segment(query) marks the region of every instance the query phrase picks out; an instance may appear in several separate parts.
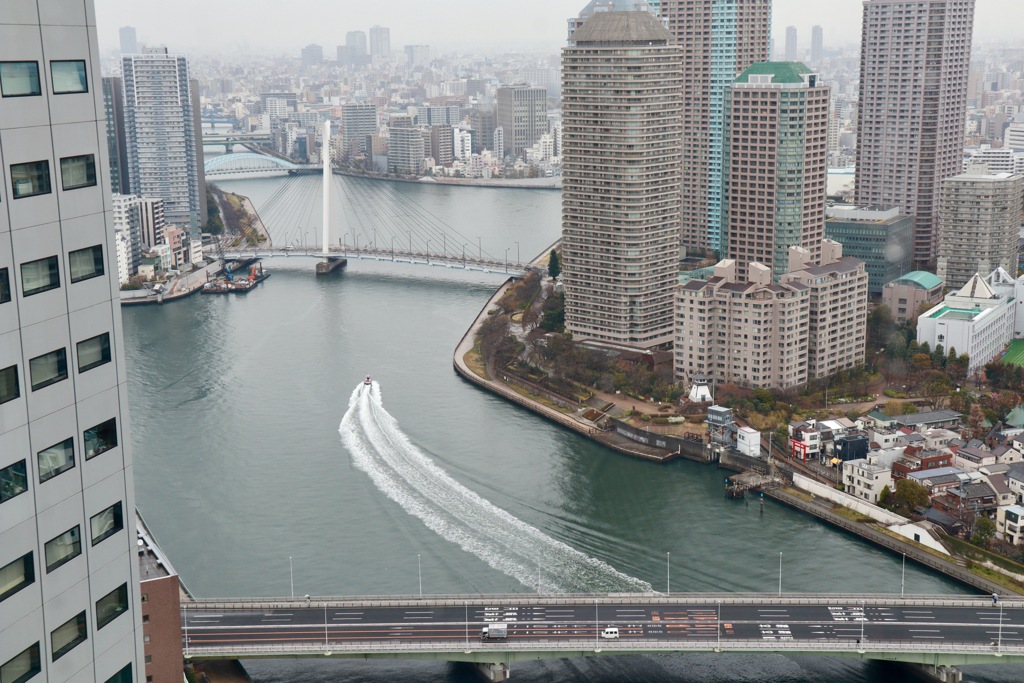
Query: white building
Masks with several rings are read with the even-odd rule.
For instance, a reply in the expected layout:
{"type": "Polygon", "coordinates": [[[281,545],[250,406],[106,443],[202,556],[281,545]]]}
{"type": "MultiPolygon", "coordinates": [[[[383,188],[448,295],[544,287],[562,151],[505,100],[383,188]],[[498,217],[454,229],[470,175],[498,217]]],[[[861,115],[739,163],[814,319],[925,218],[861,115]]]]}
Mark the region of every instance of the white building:
{"type": "Polygon", "coordinates": [[[120,307],[117,295],[114,233],[110,208],[111,193],[93,0],[49,0],[43,3],[5,1],[0,3],[0,247],[0,453],[0,681],[67,681],[125,683],[145,680],[135,521],[135,504],[120,307]]]}
{"type": "MultiPolygon", "coordinates": [[[[121,286],[128,284],[130,278],[134,273],[131,272],[131,237],[126,231],[120,230],[115,230],[115,242],[118,276],[118,281],[121,286]]],[[[137,274],[138,269],[134,270],[137,274]]]]}
{"type": "Polygon", "coordinates": [[[952,347],[958,354],[967,353],[969,357],[968,375],[973,374],[998,355],[1014,335],[1015,312],[1012,286],[1008,288],[1000,287],[997,292],[981,275],[975,274],[968,283],[958,291],[947,295],[943,301],[918,317],[917,326],[917,341],[922,344],[927,342],[933,351],[940,344],[947,353],[952,347]]]}
{"type": "Polygon", "coordinates": [[[872,462],[871,458],[865,459],[864,458],[844,462],[842,480],[846,492],[856,497],[877,505],[883,490],[887,486],[892,490],[892,476],[890,467],[872,462]]]}
{"type": "MultiPolygon", "coordinates": [[[[142,222],[138,198],[133,195],[127,195],[113,194],[112,199],[112,211],[113,227],[116,233],[123,233],[127,238],[126,250],[127,248],[126,271],[129,277],[137,273],[141,261],[142,245],[142,222]]],[[[123,285],[127,280],[121,280],[119,268],[119,279],[123,285]]]]}

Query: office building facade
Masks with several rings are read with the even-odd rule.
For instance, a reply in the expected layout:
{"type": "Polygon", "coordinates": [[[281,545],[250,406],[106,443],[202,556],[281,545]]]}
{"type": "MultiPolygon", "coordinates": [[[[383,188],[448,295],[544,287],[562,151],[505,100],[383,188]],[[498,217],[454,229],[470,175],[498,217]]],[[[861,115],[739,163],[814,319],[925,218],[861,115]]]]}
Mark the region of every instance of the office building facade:
{"type": "Polygon", "coordinates": [[[106,151],[106,125],[92,0],[53,0],[43,3],[0,3],[0,680],[128,683],[143,680],[144,664],[134,512],[135,506],[122,332],[106,151]]]}
{"type": "Polygon", "coordinates": [[[369,31],[369,55],[371,59],[381,58],[387,60],[390,56],[390,28],[379,26],[372,26],[369,31]]]}
{"type": "Polygon", "coordinates": [[[166,48],[158,48],[143,54],[122,57],[126,137],[128,150],[130,190],[135,195],[163,199],[166,221],[197,237],[201,220],[196,124],[187,59],[183,56],[168,54],[166,48]]]}
{"type": "Polygon", "coordinates": [[[130,185],[128,169],[127,144],[124,119],[123,90],[122,78],[118,77],[103,77],[102,82],[102,88],[104,108],[106,123],[107,143],[111,183],[112,189],[115,194],[127,194],[130,190],[130,185]]]}
{"type": "Polygon", "coordinates": [[[563,49],[562,176],[563,217],[562,274],[565,291],[566,329],[576,337],[646,349],[673,341],[672,302],[678,267],[679,172],[680,166],[681,53],[657,18],[648,12],[595,12],[575,34],[575,45],[563,49]]]}
{"type": "Polygon", "coordinates": [[[869,295],[875,297],[880,296],[886,284],[910,272],[912,267],[913,227],[913,217],[900,214],[898,207],[862,207],[847,205],[836,205],[826,209],[825,238],[841,243],[845,254],[863,261],[869,276],[869,295]]]}
{"type": "Polygon", "coordinates": [[[758,262],[771,268],[776,279],[788,270],[788,248],[805,245],[816,258],[823,236],[827,170],[827,136],[830,89],[818,83],[817,76],[802,64],[794,62],[760,62],[745,70],[726,94],[726,126],[723,176],[725,183],[723,208],[727,256],[736,262],[738,279],[745,280],[747,263],[758,262]]]}
{"type": "Polygon", "coordinates": [[[497,88],[496,93],[496,109],[497,125],[504,130],[504,150],[494,150],[514,158],[522,157],[526,149],[532,146],[547,130],[547,91],[543,88],[519,84],[497,88]]]}
{"type": "Polygon", "coordinates": [[[943,179],[960,173],[964,144],[967,89],[975,1],[971,0],[866,0],[864,4],[857,128],[855,203],[863,205],[896,206],[915,219],[914,267],[934,264],[943,179]]]}
{"type": "Polygon", "coordinates": [[[136,54],[139,50],[137,38],[137,33],[135,27],[129,26],[124,26],[119,29],[119,45],[121,54],[136,54]]]}
{"type": "Polygon", "coordinates": [[[724,253],[722,217],[723,184],[724,100],[726,91],[740,74],[751,65],[768,59],[771,0],[661,0],[660,15],[683,53],[682,127],[683,147],[681,186],[682,205],[680,239],[683,247],[724,253]]]}

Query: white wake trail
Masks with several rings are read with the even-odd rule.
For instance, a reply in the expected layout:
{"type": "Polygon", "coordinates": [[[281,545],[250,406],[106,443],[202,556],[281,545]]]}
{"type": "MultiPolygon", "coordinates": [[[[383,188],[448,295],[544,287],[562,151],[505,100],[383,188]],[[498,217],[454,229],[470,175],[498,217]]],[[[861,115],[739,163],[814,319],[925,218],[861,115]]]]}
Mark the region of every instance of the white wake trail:
{"type": "Polygon", "coordinates": [[[654,589],[646,582],[622,573],[603,561],[590,557],[551,537],[492,504],[455,480],[410,442],[393,417],[383,408],[379,386],[375,381],[371,386],[360,384],[351,395],[348,409],[339,427],[342,443],[351,455],[356,466],[368,474],[378,489],[441,536],[480,558],[492,567],[514,578],[527,587],[535,587],[538,567],[542,568],[544,589],[556,592],[648,592],[654,589]]]}

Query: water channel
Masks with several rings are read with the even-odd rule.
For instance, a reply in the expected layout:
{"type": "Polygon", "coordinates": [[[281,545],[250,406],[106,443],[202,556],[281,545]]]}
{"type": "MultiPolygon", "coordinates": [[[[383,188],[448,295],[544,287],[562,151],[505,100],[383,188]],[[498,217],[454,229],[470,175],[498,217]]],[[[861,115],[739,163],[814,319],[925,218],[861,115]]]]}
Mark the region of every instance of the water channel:
{"type": "MultiPolygon", "coordinates": [[[[276,258],[266,262],[274,276],[246,297],[196,296],[169,306],[123,309],[137,500],[146,521],[196,596],[281,596],[291,592],[290,561],[296,595],[415,594],[421,565],[424,593],[636,589],[684,591],[776,591],[780,550],[783,554],[783,591],[900,592],[901,559],[770,501],[764,509],[722,497],[722,471],[685,460],[660,466],[612,453],[464,382],[451,369],[451,351],[501,278],[421,266],[355,261],[338,278],[314,279],[311,260],[276,258]],[[360,434],[367,449],[338,435],[353,390],[367,372],[378,381],[383,405],[409,448],[382,447],[371,429],[360,434]],[[420,488],[431,493],[423,500],[408,500],[420,488]],[[378,471],[402,472],[399,476],[375,477],[378,471]]],[[[855,683],[902,679],[883,665],[837,659],[698,655],[544,662],[514,666],[514,681],[715,681],[855,683]]],[[[378,201],[410,201],[461,233],[480,238],[484,251],[501,254],[516,239],[531,257],[557,237],[560,201],[558,192],[378,184],[360,192],[379,192],[378,201]]],[[[339,662],[246,662],[256,681],[476,681],[467,667],[429,662],[339,662]]],[[[907,565],[906,591],[944,595],[965,590],[946,579],[907,565]]],[[[251,196],[258,207],[293,178],[222,181],[222,188],[251,196]]],[[[1024,679],[1021,667],[982,667],[968,670],[969,681],[1004,683],[1024,679]]]]}

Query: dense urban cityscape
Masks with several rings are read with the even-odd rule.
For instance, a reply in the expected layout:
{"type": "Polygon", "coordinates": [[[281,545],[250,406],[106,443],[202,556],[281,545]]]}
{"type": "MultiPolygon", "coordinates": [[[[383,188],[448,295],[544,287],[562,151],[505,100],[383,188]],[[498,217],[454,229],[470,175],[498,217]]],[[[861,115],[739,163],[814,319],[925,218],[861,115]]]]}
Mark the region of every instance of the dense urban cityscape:
{"type": "MultiPolygon", "coordinates": [[[[563,43],[537,51],[393,42],[389,25],[337,26],[337,44],[191,51],[131,25],[99,26],[94,0],[6,0],[0,12],[0,682],[63,681],[508,680],[662,680],[880,680],[912,673],[936,681],[1011,682],[1024,672],[1024,45],[978,34],[979,0],[863,0],[859,40],[832,38],[824,26],[773,25],[773,0],[586,0],[561,20],[563,43]]],[[[231,16],[195,14],[195,24],[231,26],[231,16]]]]}

